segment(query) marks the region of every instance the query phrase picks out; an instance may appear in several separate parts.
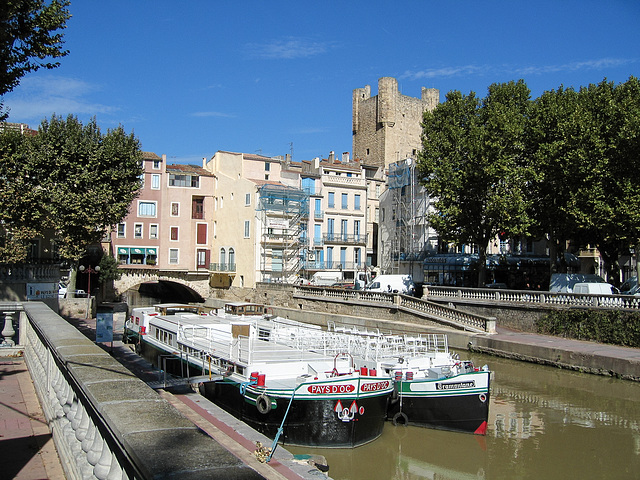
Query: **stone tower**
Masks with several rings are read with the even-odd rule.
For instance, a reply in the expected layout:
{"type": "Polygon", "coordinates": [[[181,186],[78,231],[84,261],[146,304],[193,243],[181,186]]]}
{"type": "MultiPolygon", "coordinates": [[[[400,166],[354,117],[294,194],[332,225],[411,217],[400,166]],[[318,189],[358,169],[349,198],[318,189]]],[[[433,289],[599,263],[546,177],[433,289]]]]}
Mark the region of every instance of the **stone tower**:
{"type": "Polygon", "coordinates": [[[390,77],[383,77],[378,80],[378,95],[371,98],[371,89],[370,85],[353,90],[353,155],[367,165],[386,167],[390,164],[408,158],[416,158],[417,151],[421,148],[421,124],[423,112],[434,109],[439,102],[439,90],[423,87],[421,99],[399,94],[397,79],[390,77]]]}

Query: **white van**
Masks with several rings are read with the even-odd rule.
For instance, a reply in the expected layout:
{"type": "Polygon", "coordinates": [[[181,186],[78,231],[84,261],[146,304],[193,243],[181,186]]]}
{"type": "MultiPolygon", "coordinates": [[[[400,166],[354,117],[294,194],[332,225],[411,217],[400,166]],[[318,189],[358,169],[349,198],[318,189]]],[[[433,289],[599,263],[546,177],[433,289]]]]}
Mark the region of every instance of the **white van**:
{"type": "Polygon", "coordinates": [[[365,288],[365,290],[374,292],[393,293],[398,293],[408,295],[414,295],[415,291],[415,286],[411,275],[377,275],[365,288]]]}
{"type": "Polygon", "coordinates": [[[606,283],[598,282],[585,282],[583,283],[576,283],[573,287],[573,293],[586,294],[615,294],[619,293],[618,289],[610,284],[606,283]]]}

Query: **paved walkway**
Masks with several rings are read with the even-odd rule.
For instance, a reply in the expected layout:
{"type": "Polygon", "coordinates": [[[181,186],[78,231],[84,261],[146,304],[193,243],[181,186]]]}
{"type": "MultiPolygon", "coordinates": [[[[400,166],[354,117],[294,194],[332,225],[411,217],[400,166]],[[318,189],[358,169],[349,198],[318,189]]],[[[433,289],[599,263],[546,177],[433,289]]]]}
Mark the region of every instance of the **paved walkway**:
{"type": "Polygon", "coordinates": [[[14,358],[0,357],[0,478],[5,479],[30,480],[47,479],[57,480],[65,477],[53,440],[36,395],[30,374],[22,358],[14,358]]]}

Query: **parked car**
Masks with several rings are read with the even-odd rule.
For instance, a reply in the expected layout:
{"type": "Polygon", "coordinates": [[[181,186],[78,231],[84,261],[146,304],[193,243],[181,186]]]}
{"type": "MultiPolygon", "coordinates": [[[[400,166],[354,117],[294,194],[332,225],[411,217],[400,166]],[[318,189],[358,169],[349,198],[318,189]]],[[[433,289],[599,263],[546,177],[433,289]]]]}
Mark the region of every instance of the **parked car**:
{"type": "Polygon", "coordinates": [[[390,293],[399,293],[407,295],[414,295],[415,291],[415,286],[411,275],[378,275],[364,289],[368,291],[390,293]]]}
{"type": "Polygon", "coordinates": [[[639,289],[638,278],[637,276],[633,276],[628,279],[620,286],[620,290],[622,294],[628,294],[633,295],[637,294],[639,289]]]}
{"type": "Polygon", "coordinates": [[[573,287],[573,293],[586,294],[618,294],[619,290],[611,284],[599,282],[584,282],[582,283],[576,283],[573,287]]]}
{"type": "Polygon", "coordinates": [[[76,290],[68,290],[67,286],[61,285],[60,284],[59,289],[58,298],[83,298],[87,297],[87,293],[82,289],[76,290]]]}

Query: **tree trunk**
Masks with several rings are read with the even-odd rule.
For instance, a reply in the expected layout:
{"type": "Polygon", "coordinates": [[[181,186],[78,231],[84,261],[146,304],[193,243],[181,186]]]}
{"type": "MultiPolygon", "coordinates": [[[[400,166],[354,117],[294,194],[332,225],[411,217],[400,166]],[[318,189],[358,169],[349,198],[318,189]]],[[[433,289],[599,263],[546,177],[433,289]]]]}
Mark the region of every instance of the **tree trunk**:
{"type": "Polygon", "coordinates": [[[479,245],[478,273],[478,288],[483,288],[486,283],[486,267],[487,253],[487,249],[486,245],[479,245]]]}

